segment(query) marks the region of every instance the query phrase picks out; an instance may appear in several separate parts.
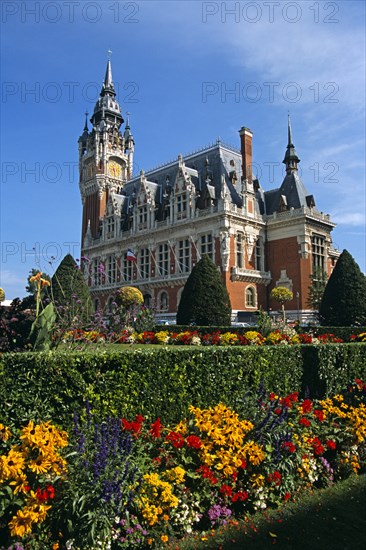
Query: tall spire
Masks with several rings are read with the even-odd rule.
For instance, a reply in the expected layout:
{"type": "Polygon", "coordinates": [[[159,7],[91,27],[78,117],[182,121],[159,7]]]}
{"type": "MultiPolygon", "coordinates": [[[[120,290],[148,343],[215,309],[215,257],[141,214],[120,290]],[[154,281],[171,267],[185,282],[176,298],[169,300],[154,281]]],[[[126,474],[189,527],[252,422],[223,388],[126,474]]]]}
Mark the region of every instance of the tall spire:
{"type": "Polygon", "coordinates": [[[290,113],[288,113],[288,147],[294,147],[292,141],[292,131],[291,126],[290,113]]]}
{"type": "Polygon", "coordinates": [[[116,94],[114,88],[114,86],[112,76],[112,72],[110,56],[112,52],[109,48],[108,52],[108,58],[105,76],[104,81],[102,88],[101,94],[100,94],[102,97],[107,94],[113,96],[113,98],[116,94]]]}
{"type": "Polygon", "coordinates": [[[298,169],[297,165],[300,161],[297,154],[295,147],[292,141],[292,133],[290,115],[288,112],[288,143],[285,155],[283,162],[286,166],[286,173],[290,173],[298,169]]]}
{"type": "Polygon", "coordinates": [[[85,131],[88,132],[88,114],[89,114],[87,110],[86,110],[85,114],[85,118],[84,133],[85,131]]]}

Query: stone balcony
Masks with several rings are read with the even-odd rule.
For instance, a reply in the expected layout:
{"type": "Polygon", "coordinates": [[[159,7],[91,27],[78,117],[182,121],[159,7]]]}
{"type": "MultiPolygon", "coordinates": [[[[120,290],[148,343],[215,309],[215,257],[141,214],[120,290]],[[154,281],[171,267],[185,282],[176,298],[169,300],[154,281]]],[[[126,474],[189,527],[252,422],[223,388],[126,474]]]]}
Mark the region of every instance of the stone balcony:
{"type": "Polygon", "coordinates": [[[244,268],[232,267],[230,276],[232,281],[248,282],[251,283],[264,284],[266,287],[271,281],[272,277],[270,271],[267,272],[263,271],[247,269],[244,268]]]}

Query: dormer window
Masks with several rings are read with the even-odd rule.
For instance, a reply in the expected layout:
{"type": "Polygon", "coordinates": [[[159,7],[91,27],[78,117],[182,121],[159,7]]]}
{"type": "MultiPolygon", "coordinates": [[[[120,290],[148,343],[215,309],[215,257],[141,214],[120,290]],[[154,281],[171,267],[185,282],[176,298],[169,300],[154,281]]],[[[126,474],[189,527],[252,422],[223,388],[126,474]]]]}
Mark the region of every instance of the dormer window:
{"type": "Polygon", "coordinates": [[[139,230],[147,229],[147,205],[146,205],[139,207],[139,230]]]}
{"type": "Polygon", "coordinates": [[[114,216],[111,216],[107,218],[107,239],[111,239],[114,238],[115,234],[115,221],[114,216]]]}
{"type": "Polygon", "coordinates": [[[181,195],[177,195],[176,199],[177,209],[177,218],[178,220],[183,219],[187,217],[187,198],[185,194],[179,194],[181,195]]]}

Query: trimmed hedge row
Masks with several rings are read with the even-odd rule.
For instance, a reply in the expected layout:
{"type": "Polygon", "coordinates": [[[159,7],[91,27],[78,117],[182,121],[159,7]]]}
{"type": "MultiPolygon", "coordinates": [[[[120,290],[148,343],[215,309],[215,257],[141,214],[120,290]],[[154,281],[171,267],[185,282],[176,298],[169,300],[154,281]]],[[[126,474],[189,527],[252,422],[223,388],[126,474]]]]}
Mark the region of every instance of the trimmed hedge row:
{"type": "Polygon", "coordinates": [[[1,357],[0,388],[0,408],[3,412],[3,422],[23,422],[31,418],[35,420],[50,419],[66,428],[70,428],[74,412],[83,410],[86,400],[90,401],[96,414],[101,417],[112,415],[131,417],[138,413],[154,420],[159,416],[164,423],[172,423],[185,416],[189,404],[204,407],[216,404],[221,401],[235,408],[236,404],[245,398],[248,389],[257,388],[262,380],[266,389],[283,395],[292,391],[298,391],[311,397],[318,397],[339,391],[354,377],[366,377],[366,344],[325,344],[320,346],[305,345],[301,346],[192,347],[184,349],[172,347],[161,347],[142,349],[129,348],[122,351],[80,352],[62,352],[5,354],[1,357]]]}

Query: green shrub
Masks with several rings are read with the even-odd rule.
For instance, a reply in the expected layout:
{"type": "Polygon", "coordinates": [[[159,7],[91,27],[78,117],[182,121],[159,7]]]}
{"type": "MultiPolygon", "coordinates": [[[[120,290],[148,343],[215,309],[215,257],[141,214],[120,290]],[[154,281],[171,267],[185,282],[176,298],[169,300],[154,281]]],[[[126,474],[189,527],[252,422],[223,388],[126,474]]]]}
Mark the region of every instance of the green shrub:
{"type": "Polygon", "coordinates": [[[294,390],[312,397],[321,397],[339,391],[354,377],[366,378],[366,346],[360,343],[352,344],[331,344],[295,346],[197,347],[178,348],[174,347],[140,348],[129,348],[122,351],[82,352],[12,353],[3,355],[0,376],[0,407],[3,412],[3,421],[19,424],[31,419],[37,421],[49,419],[65,428],[71,428],[74,411],[83,411],[86,400],[90,401],[93,411],[98,417],[143,415],[151,419],[160,417],[163,422],[173,423],[185,416],[189,405],[207,407],[222,402],[234,408],[244,399],[248,389],[257,388],[262,381],[266,389],[283,395],[294,390]]]}

